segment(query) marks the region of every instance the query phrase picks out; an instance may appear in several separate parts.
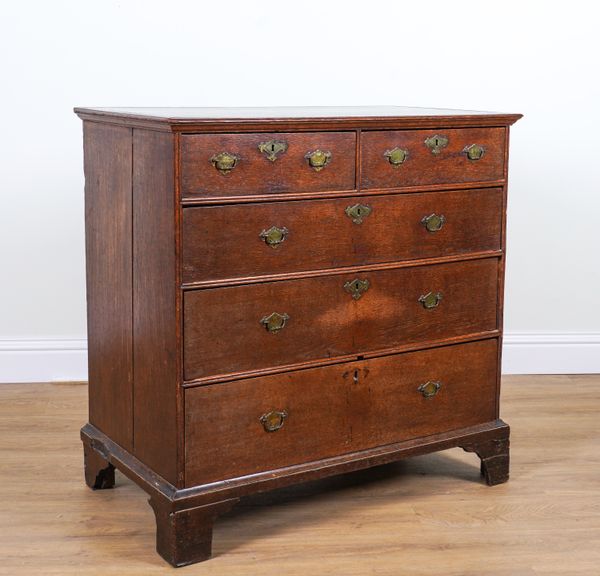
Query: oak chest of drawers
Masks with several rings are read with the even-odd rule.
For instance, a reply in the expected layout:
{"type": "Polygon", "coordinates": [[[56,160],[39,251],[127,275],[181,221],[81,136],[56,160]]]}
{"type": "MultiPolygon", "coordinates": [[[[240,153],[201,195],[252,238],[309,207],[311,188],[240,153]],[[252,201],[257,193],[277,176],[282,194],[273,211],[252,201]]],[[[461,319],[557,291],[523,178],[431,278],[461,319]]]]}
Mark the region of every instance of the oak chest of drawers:
{"type": "Polygon", "coordinates": [[[392,107],[323,109],[75,109],[84,122],[90,421],[83,429],[86,482],[93,488],[112,487],[116,467],[147,491],[156,516],[158,553],[178,566],[210,557],[213,521],[245,495],[392,461],[408,456],[459,446],[478,455],[488,485],[508,479],[508,426],[499,419],[499,377],[503,292],[508,132],[517,115],[392,107]]]}

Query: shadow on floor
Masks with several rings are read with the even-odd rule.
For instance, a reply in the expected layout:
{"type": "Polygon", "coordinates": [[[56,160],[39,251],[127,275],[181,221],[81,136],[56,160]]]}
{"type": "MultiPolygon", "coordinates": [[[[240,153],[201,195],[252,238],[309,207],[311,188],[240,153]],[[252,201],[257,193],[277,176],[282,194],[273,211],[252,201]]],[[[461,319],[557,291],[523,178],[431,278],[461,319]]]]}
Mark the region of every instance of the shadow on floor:
{"type": "MultiPolygon", "coordinates": [[[[298,513],[293,520],[295,528],[318,521],[314,505],[318,504],[323,507],[331,507],[331,513],[340,514],[340,500],[351,503],[347,513],[352,514],[358,506],[369,506],[375,498],[379,502],[391,499],[412,498],[430,494],[440,477],[475,483],[482,483],[479,459],[474,455],[466,461],[453,456],[451,451],[418,456],[392,463],[269,491],[244,497],[233,509],[216,522],[217,532],[229,532],[229,537],[223,538],[217,533],[213,545],[213,557],[235,550],[240,540],[235,527],[245,520],[251,521],[253,525],[250,537],[244,530],[243,542],[264,538],[285,528],[289,521],[268,508],[287,505],[312,506],[306,513],[298,513]]],[[[322,512],[317,515],[322,518],[322,512]]]]}

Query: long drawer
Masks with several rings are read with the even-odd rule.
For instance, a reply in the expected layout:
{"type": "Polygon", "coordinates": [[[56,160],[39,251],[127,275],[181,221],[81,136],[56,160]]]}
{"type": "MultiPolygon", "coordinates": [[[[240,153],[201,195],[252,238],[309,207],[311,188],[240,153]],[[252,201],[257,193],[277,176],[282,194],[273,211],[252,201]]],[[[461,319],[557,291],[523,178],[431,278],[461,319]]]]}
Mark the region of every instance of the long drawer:
{"type": "Polygon", "coordinates": [[[311,192],[329,190],[354,190],[355,185],[356,134],[352,132],[307,132],[303,133],[214,134],[185,135],[181,136],[181,189],[183,198],[206,197],[231,197],[248,195],[293,192],[311,192]]]}
{"type": "Polygon", "coordinates": [[[498,264],[497,257],[471,261],[373,271],[354,274],[333,274],[325,276],[238,286],[187,291],[184,297],[184,372],[186,380],[245,371],[397,347],[401,345],[492,330],[497,327],[497,292],[498,264]]]}
{"type": "Polygon", "coordinates": [[[250,474],[488,422],[496,418],[497,339],[483,341],[287,373],[189,389],[185,393],[185,473],[188,486],[250,474]]]}
{"type": "Polygon", "coordinates": [[[189,283],[229,278],[254,276],[452,255],[500,248],[502,205],[502,188],[491,188],[448,192],[370,196],[326,200],[254,203],[247,205],[211,206],[183,209],[183,281],[189,283]]]}
{"type": "Polygon", "coordinates": [[[361,189],[394,188],[408,186],[501,180],[504,176],[505,128],[470,128],[466,129],[379,131],[364,131],[361,136],[361,189]]]}

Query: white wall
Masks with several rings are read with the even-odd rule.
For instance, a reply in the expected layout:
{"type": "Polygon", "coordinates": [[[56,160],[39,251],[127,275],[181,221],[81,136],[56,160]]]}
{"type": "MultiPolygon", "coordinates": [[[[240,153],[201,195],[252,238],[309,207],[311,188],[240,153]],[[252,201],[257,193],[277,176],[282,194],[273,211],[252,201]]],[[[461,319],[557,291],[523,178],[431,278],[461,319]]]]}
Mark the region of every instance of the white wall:
{"type": "Polygon", "coordinates": [[[0,174],[0,381],[81,378],[85,376],[85,313],[82,149],[80,120],[72,114],[72,106],[167,105],[318,105],[389,104],[463,108],[525,113],[512,132],[507,293],[505,370],[513,372],[600,372],[600,283],[598,219],[600,212],[600,93],[597,34],[598,19],[589,0],[545,1],[449,2],[330,1],[326,2],[245,0],[209,1],[22,0],[3,4],[0,15],[1,103],[0,174]]]}

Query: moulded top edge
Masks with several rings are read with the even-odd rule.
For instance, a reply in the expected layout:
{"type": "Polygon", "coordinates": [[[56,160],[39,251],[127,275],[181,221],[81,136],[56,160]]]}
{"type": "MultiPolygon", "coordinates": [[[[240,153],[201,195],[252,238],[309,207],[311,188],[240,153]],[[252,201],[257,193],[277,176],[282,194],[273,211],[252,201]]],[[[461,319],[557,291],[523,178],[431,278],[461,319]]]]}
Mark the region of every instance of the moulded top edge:
{"type": "Polygon", "coordinates": [[[75,108],[75,112],[81,117],[88,118],[92,117],[99,121],[124,120],[153,122],[162,124],[183,125],[225,123],[225,124],[240,123],[274,122],[315,123],[337,121],[354,124],[410,120],[418,122],[429,118],[449,121],[470,119],[475,122],[495,119],[498,123],[506,125],[511,124],[520,118],[521,114],[508,114],[480,111],[392,106],[343,106],[341,107],[271,107],[238,108],[182,107],[109,107],[75,108]]]}

